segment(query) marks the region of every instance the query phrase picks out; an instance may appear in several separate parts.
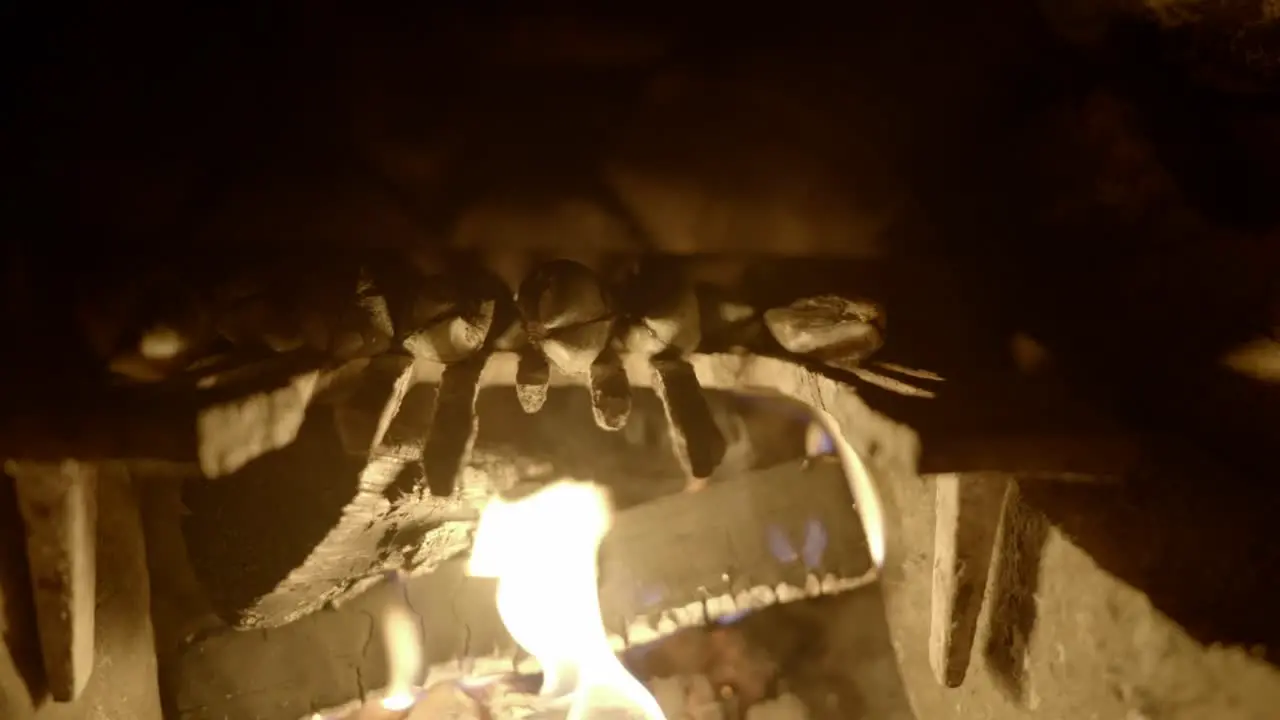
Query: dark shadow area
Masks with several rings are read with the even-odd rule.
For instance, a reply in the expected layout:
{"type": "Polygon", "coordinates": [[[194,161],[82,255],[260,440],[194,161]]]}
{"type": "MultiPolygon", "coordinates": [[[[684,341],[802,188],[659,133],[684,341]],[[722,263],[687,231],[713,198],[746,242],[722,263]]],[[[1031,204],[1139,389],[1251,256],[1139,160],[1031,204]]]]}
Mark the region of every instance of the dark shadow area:
{"type": "Polygon", "coordinates": [[[1106,52],[1101,63],[1107,83],[1135,102],[1148,137],[1152,141],[1159,162],[1170,172],[1196,209],[1222,227],[1241,231],[1266,232],[1280,220],[1280,211],[1272,199],[1279,190],[1267,158],[1243,144],[1238,121],[1257,112],[1277,109],[1276,97],[1250,93],[1231,93],[1205,86],[1203,79],[1179,70],[1169,50],[1179,43],[1178,33],[1164,33],[1155,23],[1115,22],[1103,44],[1106,52]]]}
{"type": "Polygon", "coordinates": [[[1258,652],[1273,665],[1280,664],[1280,621],[1273,600],[1280,595],[1280,544],[1276,540],[1276,518],[1280,516],[1280,490],[1269,478],[1258,476],[1249,489],[1221,481],[1221,471],[1190,466],[1120,488],[1094,488],[1083,486],[1024,486],[1026,502],[1039,511],[1107,571],[1146,594],[1154,606],[1203,644],[1237,645],[1258,652]]]}
{"type": "Polygon", "coordinates": [[[983,654],[998,686],[1021,704],[1025,702],[1026,691],[1024,675],[1031,639],[1036,627],[1038,609],[1036,595],[1039,587],[1042,554],[1048,539],[1049,525],[1039,511],[1025,502],[1020,488],[1015,484],[1006,500],[1005,513],[993,572],[994,576],[990,596],[994,600],[989,617],[989,635],[983,654]]]}
{"type": "Polygon", "coordinates": [[[182,524],[191,563],[216,611],[228,622],[239,622],[239,612],[270,591],[300,564],[335,525],[344,508],[356,494],[356,484],[361,463],[346,454],[335,430],[330,410],[321,408],[309,414],[293,445],[255,460],[231,476],[214,481],[199,479],[186,482],[183,497],[188,512],[182,524]]]}

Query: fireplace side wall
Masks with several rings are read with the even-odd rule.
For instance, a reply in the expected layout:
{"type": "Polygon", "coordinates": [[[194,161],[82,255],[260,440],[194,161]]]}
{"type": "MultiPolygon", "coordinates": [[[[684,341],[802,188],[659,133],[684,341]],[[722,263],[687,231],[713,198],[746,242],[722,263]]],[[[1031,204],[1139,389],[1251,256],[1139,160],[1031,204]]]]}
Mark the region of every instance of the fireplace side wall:
{"type": "Polygon", "coordinates": [[[160,720],[161,715],[150,611],[150,593],[144,541],[135,489],[127,477],[116,475],[99,482],[95,645],[93,671],[83,692],[73,703],[54,703],[46,700],[45,680],[25,551],[25,539],[13,482],[7,477],[0,481],[0,716],[8,720],[70,720],[91,717],[95,720],[160,720]]]}
{"type": "MultiPolygon", "coordinates": [[[[1194,535],[1200,528],[1172,529],[1163,537],[1148,527],[1134,528],[1147,542],[1115,541],[1092,549],[1103,561],[1082,547],[1084,533],[1067,514],[1079,512],[1109,529],[1117,523],[1109,508],[1118,503],[1106,495],[1076,503],[1025,487],[1011,499],[1012,507],[1001,532],[965,683],[952,690],[934,681],[928,658],[934,538],[934,484],[924,481],[899,485],[904,539],[910,547],[899,578],[885,586],[888,615],[901,670],[918,717],[975,720],[1097,718],[1132,720],[1270,720],[1280,705],[1280,671],[1263,656],[1265,648],[1197,638],[1159,606],[1160,600],[1132,586],[1103,564],[1112,556],[1122,555],[1177,575],[1195,575],[1187,567],[1214,561],[1212,551],[1196,557],[1171,553],[1168,535],[1194,535]],[[1044,515],[1057,511],[1051,523],[1044,515]]],[[[1220,557],[1215,563],[1229,576],[1248,563],[1220,557]]],[[[1223,586],[1230,578],[1220,578],[1214,593],[1235,593],[1223,586]]],[[[1212,616],[1244,612],[1227,610],[1224,599],[1212,616]]],[[[1144,510],[1159,515],[1159,505],[1144,510]]],[[[1168,522],[1168,514],[1152,522],[1168,522]]]]}

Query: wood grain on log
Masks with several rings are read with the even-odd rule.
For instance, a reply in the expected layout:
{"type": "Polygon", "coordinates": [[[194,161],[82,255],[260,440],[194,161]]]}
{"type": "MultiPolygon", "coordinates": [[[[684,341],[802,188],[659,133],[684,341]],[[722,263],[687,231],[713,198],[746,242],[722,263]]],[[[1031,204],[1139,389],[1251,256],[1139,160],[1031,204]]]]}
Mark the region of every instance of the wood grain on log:
{"type": "Polygon", "coordinates": [[[256,600],[239,618],[240,625],[270,627],[285,623],[314,611],[377,579],[383,566],[394,554],[401,564],[426,570],[469,547],[469,525],[456,520],[474,516],[479,500],[465,494],[447,498],[421,497],[413,492],[423,454],[423,426],[429,426],[434,397],[412,388],[413,363],[383,363],[365,379],[367,387],[358,392],[365,405],[359,408],[343,407],[350,440],[361,435],[361,421],[372,440],[358,441],[370,450],[357,479],[355,495],[345,506],[337,522],[299,566],[275,588],[256,600]],[[407,492],[388,492],[396,486],[405,486],[407,492]]]}
{"type": "Polygon", "coordinates": [[[645,626],[632,619],[648,619],[651,634],[664,620],[677,626],[702,623],[696,619],[703,615],[709,621],[787,600],[787,587],[800,589],[829,577],[850,583],[870,576],[875,569],[854,505],[854,499],[839,463],[794,461],[690,493],[667,496],[622,512],[601,546],[601,600],[609,618],[625,619],[628,625],[615,629],[630,643],[644,642],[645,626]],[[806,559],[798,554],[806,535],[820,539],[822,549],[806,559]],[[790,547],[778,547],[777,537],[785,538],[790,547]]]}
{"type": "MultiPolygon", "coordinates": [[[[618,512],[600,551],[600,601],[612,642],[619,647],[642,644],[680,629],[734,618],[752,610],[811,597],[834,594],[874,582],[877,572],[869,553],[848,486],[838,463],[792,461],[695,492],[674,494],[618,512]],[[822,550],[805,559],[776,546],[775,536],[785,537],[798,548],[811,527],[823,538],[822,550]]],[[[435,627],[426,653],[429,663],[463,662],[467,657],[519,659],[516,647],[495,613],[493,580],[457,576],[424,576],[422,580],[453,587],[433,589],[450,597],[450,623],[435,627]]],[[[425,584],[411,591],[411,599],[427,589],[425,584]]],[[[419,612],[429,613],[416,601],[419,612]]]]}

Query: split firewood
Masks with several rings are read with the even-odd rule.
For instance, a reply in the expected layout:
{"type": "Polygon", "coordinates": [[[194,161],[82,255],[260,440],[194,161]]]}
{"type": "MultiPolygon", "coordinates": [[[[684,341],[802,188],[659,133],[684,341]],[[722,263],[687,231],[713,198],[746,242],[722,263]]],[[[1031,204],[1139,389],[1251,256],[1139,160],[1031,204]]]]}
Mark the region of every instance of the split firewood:
{"type": "MultiPolygon", "coordinates": [[[[599,279],[590,268],[570,260],[561,259],[541,264],[521,285],[517,301],[530,343],[561,371],[569,375],[587,374],[592,391],[594,419],[601,428],[614,431],[622,427],[630,410],[630,388],[615,352],[607,352],[614,331],[615,317],[611,300],[599,279]]],[[[522,367],[529,366],[516,386],[527,411],[539,392],[531,381],[543,377],[534,359],[525,354],[521,360],[522,367]]],[[[545,398],[545,383],[541,388],[541,397],[545,398]]]]}
{"type": "MultiPolygon", "coordinates": [[[[312,534],[289,532],[276,534],[262,528],[270,543],[296,547],[302,560],[266,577],[238,577],[234,584],[203,574],[206,568],[224,566],[227,556],[197,557],[193,561],[219,614],[237,627],[277,627],[341,601],[380,581],[388,570],[404,568],[425,572],[469,547],[469,529],[484,499],[512,485],[518,468],[501,466],[482,453],[468,455],[468,465],[459,474],[459,490],[444,498],[423,493],[423,446],[437,394],[433,386],[414,382],[416,369],[407,358],[390,356],[378,359],[362,379],[363,384],[335,406],[340,432],[349,450],[362,456],[354,467],[332,449],[331,436],[324,432],[306,434],[276,459],[287,467],[320,459],[324,475],[298,481],[274,477],[270,465],[217,485],[188,489],[196,505],[227,503],[239,508],[258,506],[251,493],[276,494],[269,486],[273,482],[294,488],[283,492],[308,492],[317,485],[342,488],[329,506],[337,519],[312,534]]],[[[226,532],[221,522],[193,516],[184,530],[192,547],[210,548],[209,539],[226,532]]],[[[241,534],[240,542],[252,548],[254,541],[241,534]]]]}
{"type": "Polygon", "coordinates": [[[695,479],[705,479],[713,473],[727,451],[727,444],[710,410],[692,367],[685,359],[672,355],[652,357],[653,377],[653,388],[663,403],[671,432],[673,447],[695,479]]]}
{"type": "Polygon", "coordinates": [[[665,408],[673,445],[692,479],[701,480],[711,475],[725,455],[727,443],[715,421],[687,356],[696,349],[701,340],[700,308],[696,294],[689,288],[667,288],[652,274],[635,277],[634,284],[641,287],[633,298],[635,321],[627,329],[623,342],[628,352],[649,356],[653,375],[653,386],[665,408]]]}

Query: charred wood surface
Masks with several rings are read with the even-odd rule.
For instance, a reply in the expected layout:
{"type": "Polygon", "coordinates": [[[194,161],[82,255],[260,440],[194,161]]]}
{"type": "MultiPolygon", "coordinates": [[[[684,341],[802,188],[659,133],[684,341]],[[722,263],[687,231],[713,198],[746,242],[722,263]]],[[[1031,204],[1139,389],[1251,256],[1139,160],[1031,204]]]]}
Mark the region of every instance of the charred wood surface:
{"type": "MultiPolygon", "coordinates": [[[[636,410],[624,431],[605,431],[592,421],[593,401],[587,388],[557,386],[538,415],[525,415],[513,387],[485,385],[478,402],[483,426],[454,497],[429,498],[417,466],[422,456],[422,438],[431,421],[437,388],[423,369],[390,359],[375,363],[344,399],[331,408],[318,408],[296,445],[215,483],[187,482],[185,494],[191,513],[182,520],[197,573],[203,576],[221,613],[232,623],[276,625],[350,596],[391,568],[423,573],[466,546],[468,529],[487,499],[519,482],[536,484],[560,477],[595,479],[610,489],[621,506],[628,507],[683,488],[686,478],[670,443],[661,402],[647,390],[636,397],[636,410]]],[[[717,483],[749,468],[801,456],[806,415],[802,409],[773,400],[744,405],[721,393],[708,398],[725,435],[734,441],[731,455],[711,479],[717,483]]]]}
{"type": "MultiPolygon", "coordinates": [[[[494,352],[475,380],[479,390],[480,439],[463,468],[459,492],[448,498],[426,498],[424,477],[417,467],[433,413],[435,391],[448,366],[387,358],[373,364],[334,408],[339,443],[334,437],[328,408],[316,408],[307,436],[293,448],[208,487],[189,486],[189,501],[198,511],[186,520],[196,565],[205,569],[222,613],[239,625],[278,625],[351,595],[384,570],[403,565],[423,571],[465,547],[466,520],[474,518],[486,498],[517,483],[540,462],[538,458],[578,433],[509,436],[504,448],[484,440],[486,426],[500,435],[504,426],[566,421],[590,439],[567,465],[551,463],[551,472],[604,481],[650,477],[654,489],[685,477],[672,441],[659,454],[637,455],[627,432],[603,431],[592,421],[593,405],[566,416],[525,415],[518,391],[519,357],[513,352],[494,352]],[[632,461],[582,460],[619,451],[632,461]],[[242,570],[227,577],[228,563],[242,570]]],[[[1142,456],[1135,441],[1078,431],[1064,435],[1064,418],[1051,422],[1055,434],[1037,433],[1035,415],[1004,413],[997,427],[988,419],[976,436],[961,401],[970,396],[961,390],[958,400],[901,398],[920,418],[921,433],[877,413],[852,386],[806,366],[775,358],[694,354],[688,358],[697,387],[786,397],[830,413],[847,442],[885,477],[913,478],[917,473],[968,470],[1082,478],[1129,473],[1142,456]]],[[[632,386],[642,388],[653,382],[652,360],[640,354],[619,358],[632,386]]],[[[559,392],[577,392],[588,398],[587,379],[553,370],[547,382],[559,392]]],[[[651,419],[632,417],[633,430],[643,435],[651,419]]],[[[721,475],[736,468],[736,459],[717,468],[721,475]]],[[[892,486],[882,488],[891,504],[892,486]]],[[[796,409],[800,425],[807,411],[796,409]]],[[[1039,407],[1054,407],[1043,398],[1039,407]]]]}
{"type": "MultiPolygon", "coordinates": [[[[874,573],[848,485],[837,463],[794,462],[713,485],[699,492],[677,494],[619,512],[601,550],[601,601],[617,647],[646,643],[684,628],[733,619],[747,611],[814,597],[838,594],[874,582],[874,573]]],[[[180,717],[194,719],[241,713],[267,718],[296,717],[313,706],[337,705],[382,682],[381,654],[372,623],[391,587],[382,585],[334,611],[316,613],[287,625],[252,633],[225,632],[201,639],[184,649],[176,677],[185,678],[177,689],[180,717]]],[[[496,613],[493,580],[466,578],[461,559],[409,582],[409,602],[424,621],[428,659],[432,664],[503,663],[512,668],[521,658],[496,613]]]]}

